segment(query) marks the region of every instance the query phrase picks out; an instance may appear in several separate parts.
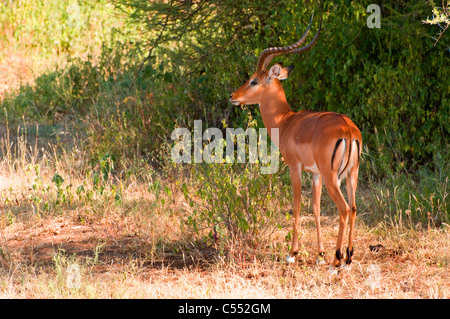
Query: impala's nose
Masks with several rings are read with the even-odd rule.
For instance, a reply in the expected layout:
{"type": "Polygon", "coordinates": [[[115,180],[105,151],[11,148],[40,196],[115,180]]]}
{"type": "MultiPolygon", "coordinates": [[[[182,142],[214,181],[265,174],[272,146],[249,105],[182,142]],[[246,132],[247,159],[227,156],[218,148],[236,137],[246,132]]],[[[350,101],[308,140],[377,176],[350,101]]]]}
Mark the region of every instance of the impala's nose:
{"type": "Polygon", "coordinates": [[[239,103],[237,101],[233,100],[233,93],[231,93],[230,96],[229,102],[235,105],[239,105],[239,103]]]}

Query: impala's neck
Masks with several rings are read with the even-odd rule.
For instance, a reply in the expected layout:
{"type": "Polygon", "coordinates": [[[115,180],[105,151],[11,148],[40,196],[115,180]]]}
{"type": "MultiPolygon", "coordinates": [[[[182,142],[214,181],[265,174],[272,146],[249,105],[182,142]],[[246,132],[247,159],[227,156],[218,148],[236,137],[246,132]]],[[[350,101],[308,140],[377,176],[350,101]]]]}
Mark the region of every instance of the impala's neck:
{"type": "Polygon", "coordinates": [[[265,93],[263,98],[263,102],[259,104],[261,114],[263,122],[270,136],[271,136],[271,129],[276,128],[280,129],[281,134],[281,127],[287,116],[293,113],[288,103],[287,102],[285,94],[278,80],[277,87],[274,88],[270,87],[268,89],[265,93]]]}

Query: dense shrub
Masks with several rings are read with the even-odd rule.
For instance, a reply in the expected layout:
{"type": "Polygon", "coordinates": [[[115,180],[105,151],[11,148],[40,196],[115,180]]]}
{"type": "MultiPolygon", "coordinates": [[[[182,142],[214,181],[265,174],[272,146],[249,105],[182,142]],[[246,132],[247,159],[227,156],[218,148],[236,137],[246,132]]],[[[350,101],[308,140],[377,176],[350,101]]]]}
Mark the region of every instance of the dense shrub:
{"type": "MultiPolygon", "coordinates": [[[[368,1],[325,1],[323,14],[324,26],[320,41],[314,50],[303,56],[289,56],[277,57],[279,61],[296,66],[292,75],[284,84],[287,95],[293,109],[330,110],[349,114],[362,131],[367,153],[373,158],[366,169],[380,177],[390,173],[376,163],[390,163],[393,171],[404,170],[409,171],[423,165],[434,168],[435,162],[448,158],[450,122],[449,37],[443,36],[435,47],[431,36],[439,31],[421,22],[431,13],[431,6],[423,2],[416,3],[397,0],[381,1],[381,28],[368,28],[366,24],[368,1]]],[[[157,1],[123,0],[119,3],[129,13],[129,22],[140,26],[142,40],[149,52],[146,68],[162,67],[165,82],[171,83],[176,94],[158,96],[159,104],[166,114],[176,115],[178,125],[192,126],[194,119],[202,118],[215,127],[224,118],[232,125],[242,125],[245,112],[228,104],[228,95],[254,72],[257,56],[265,47],[292,44],[302,34],[316,5],[314,1],[200,1],[157,1]]],[[[317,29],[317,14],[312,33],[317,29]]],[[[259,118],[257,110],[252,107],[252,112],[259,118]]]]}

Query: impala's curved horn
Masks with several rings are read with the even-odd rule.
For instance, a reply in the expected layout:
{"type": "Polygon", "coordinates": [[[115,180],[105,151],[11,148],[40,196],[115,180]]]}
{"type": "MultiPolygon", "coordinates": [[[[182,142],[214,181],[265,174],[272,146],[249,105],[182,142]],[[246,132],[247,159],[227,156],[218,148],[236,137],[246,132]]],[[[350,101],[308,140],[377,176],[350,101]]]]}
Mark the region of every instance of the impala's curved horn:
{"type": "Polygon", "coordinates": [[[317,42],[320,32],[322,20],[321,18],[320,22],[319,29],[314,38],[308,45],[299,48],[299,46],[303,44],[310,30],[314,16],[314,13],[313,13],[309,24],[307,29],[299,41],[298,41],[292,45],[284,47],[276,47],[268,48],[263,51],[259,57],[256,72],[258,73],[266,70],[271,60],[276,56],[283,54],[301,53],[306,51],[312,48],[317,42]]]}
{"type": "Polygon", "coordinates": [[[314,46],[315,46],[317,42],[320,35],[322,22],[322,18],[319,23],[319,28],[316,34],[311,42],[307,45],[303,47],[297,48],[294,49],[286,53],[288,54],[301,53],[305,52],[309,50],[314,46]]]}

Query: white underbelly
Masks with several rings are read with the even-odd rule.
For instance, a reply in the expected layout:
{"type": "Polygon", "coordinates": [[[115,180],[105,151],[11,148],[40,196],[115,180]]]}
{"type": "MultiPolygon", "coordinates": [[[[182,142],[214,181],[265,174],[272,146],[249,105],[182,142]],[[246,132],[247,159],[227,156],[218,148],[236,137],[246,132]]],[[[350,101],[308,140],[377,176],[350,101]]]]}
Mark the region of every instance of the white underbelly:
{"type": "Polygon", "coordinates": [[[303,170],[306,171],[310,172],[314,174],[318,174],[320,173],[316,164],[315,163],[311,166],[303,166],[303,170]]]}

